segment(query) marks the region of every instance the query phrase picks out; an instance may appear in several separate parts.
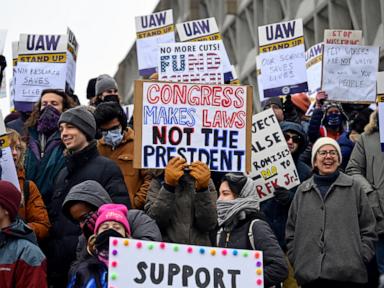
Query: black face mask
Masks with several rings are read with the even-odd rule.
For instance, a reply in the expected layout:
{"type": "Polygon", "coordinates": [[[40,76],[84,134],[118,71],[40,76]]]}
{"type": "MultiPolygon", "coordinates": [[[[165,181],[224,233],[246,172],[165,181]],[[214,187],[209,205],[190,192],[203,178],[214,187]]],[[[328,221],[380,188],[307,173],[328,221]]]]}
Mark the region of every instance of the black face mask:
{"type": "Polygon", "coordinates": [[[117,237],[122,238],[122,235],[113,229],[108,229],[97,235],[95,242],[95,246],[97,251],[108,251],[109,249],[109,238],[112,237],[117,237]]]}
{"type": "Polygon", "coordinates": [[[110,95],[102,96],[98,96],[98,97],[95,102],[96,107],[97,106],[102,103],[108,102],[112,102],[119,103],[119,96],[116,94],[112,94],[110,95]]]}

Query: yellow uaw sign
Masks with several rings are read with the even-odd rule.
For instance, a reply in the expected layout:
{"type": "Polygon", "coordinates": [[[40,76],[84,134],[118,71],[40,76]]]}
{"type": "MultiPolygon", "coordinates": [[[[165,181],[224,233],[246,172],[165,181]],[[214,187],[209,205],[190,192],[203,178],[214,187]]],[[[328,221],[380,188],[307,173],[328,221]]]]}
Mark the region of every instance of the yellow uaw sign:
{"type": "Polygon", "coordinates": [[[138,39],[146,38],[156,36],[168,33],[174,31],[174,25],[173,24],[163,27],[154,29],[136,33],[138,39]]]}
{"type": "Polygon", "coordinates": [[[208,35],[201,37],[200,37],[193,39],[189,40],[192,42],[201,41],[211,41],[220,40],[222,39],[220,33],[213,33],[215,34],[208,35]]]}
{"type": "Polygon", "coordinates": [[[259,52],[262,53],[269,52],[277,50],[282,49],[293,47],[300,45],[304,45],[304,37],[302,36],[299,37],[288,41],[284,41],[267,45],[261,46],[259,48],[259,52]]]}
{"type": "Polygon", "coordinates": [[[0,136],[0,149],[2,149],[6,148],[10,146],[10,142],[9,138],[7,134],[0,136]]]}
{"type": "Polygon", "coordinates": [[[384,95],[378,95],[377,98],[377,102],[379,103],[383,103],[384,101],[384,95]]]}
{"type": "Polygon", "coordinates": [[[318,56],[312,59],[308,62],[306,63],[306,67],[307,69],[312,66],[322,61],[322,55],[318,55],[318,56]]]}
{"type": "Polygon", "coordinates": [[[35,62],[54,63],[66,63],[67,58],[66,53],[42,53],[40,54],[18,55],[18,62],[35,62]]]}

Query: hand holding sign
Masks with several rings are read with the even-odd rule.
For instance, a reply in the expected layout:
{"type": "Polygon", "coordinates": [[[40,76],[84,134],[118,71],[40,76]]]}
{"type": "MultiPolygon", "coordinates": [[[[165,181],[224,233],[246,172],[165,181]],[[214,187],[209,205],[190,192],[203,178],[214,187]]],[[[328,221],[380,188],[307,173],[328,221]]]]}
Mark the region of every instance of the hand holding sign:
{"type": "Polygon", "coordinates": [[[328,99],[328,94],[324,91],[319,91],[316,95],[316,108],[320,108],[319,109],[323,106],[324,102],[328,99]]]}
{"type": "Polygon", "coordinates": [[[190,169],[191,170],[190,175],[196,179],[196,191],[204,190],[208,188],[209,181],[211,177],[211,174],[209,169],[207,165],[204,163],[200,161],[196,161],[191,164],[190,169]]]}
{"type": "Polygon", "coordinates": [[[187,165],[185,159],[180,157],[173,157],[168,163],[165,169],[165,183],[171,186],[176,186],[179,180],[183,175],[184,173],[184,169],[187,165]]]}

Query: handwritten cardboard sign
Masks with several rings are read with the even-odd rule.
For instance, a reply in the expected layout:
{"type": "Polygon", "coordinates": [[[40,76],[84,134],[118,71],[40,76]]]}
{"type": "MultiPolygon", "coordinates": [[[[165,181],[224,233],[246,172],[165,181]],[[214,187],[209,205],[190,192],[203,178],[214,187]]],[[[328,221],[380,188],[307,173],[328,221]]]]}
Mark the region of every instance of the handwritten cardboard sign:
{"type": "Polygon", "coordinates": [[[323,53],[323,43],[319,43],[314,45],[307,50],[305,54],[306,67],[307,75],[308,89],[308,93],[310,97],[314,97],[317,92],[321,90],[322,63],[323,53]]]}
{"type": "Polygon", "coordinates": [[[160,51],[159,68],[159,80],[177,82],[199,83],[218,84],[224,84],[223,71],[223,62],[221,57],[223,48],[220,41],[203,41],[201,42],[191,42],[168,44],[163,44],[159,46],[160,51]]]}
{"type": "Polygon", "coordinates": [[[233,171],[244,172],[250,170],[250,134],[252,106],[252,89],[248,86],[176,83],[177,82],[165,82],[135,81],[134,124],[136,133],[134,166],[138,168],[151,168],[164,169],[171,157],[178,156],[185,158],[189,164],[198,160],[207,163],[211,171],[233,171]]]}
{"type": "Polygon", "coordinates": [[[290,152],[279,124],[272,109],[268,109],[252,116],[252,122],[252,168],[250,176],[257,183],[256,190],[261,202],[272,197],[276,187],[282,187],[289,189],[294,187],[300,184],[300,182],[293,159],[290,152]]]}
{"type": "Polygon", "coordinates": [[[227,53],[218,27],[215,18],[211,17],[212,18],[200,19],[176,24],[176,29],[178,33],[181,42],[207,41],[219,41],[223,49],[221,51],[221,58],[223,62],[224,81],[228,83],[230,81],[235,79],[235,76],[233,74],[233,70],[227,53]]]}
{"type": "Polygon", "coordinates": [[[30,102],[36,102],[39,98],[43,90],[48,88],[65,89],[67,67],[66,63],[67,57],[67,45],[68,39],[67,35],[43,35],[21,34],[18,49],[18,57],[16,69],[15,83],[15,101],[30,102]]]}
{"type": "Polygon", "coordinates": [[[263,251],[254,251],[235,249],[206,247],[190,245],[185,245],[110,237],[108,277],[108,287],[120,288],[125,287],[143,287],[147,288],[164,287],[250,287],[260,288],[264,287],[263,274],[263,251]]]}
{"type": "Polygon", "coordinates": [[[324,43],[327,44],[331,44],[350,45],[362,45],[362,31],[360,30],[336,30],[325,29],[324,32],[324,43]]]}
{"type": "Polygon", "coordinates": [[[379,56],[379,47],[352,45],[347,45],[325,44],[323,58],[323,70],[322,89],[327,92],[329,100],[349,102],[374,102],[376,99],[376,86],[379,56]]]}
{"type": "Polygon", "coordinates": [[[158,47],[159,44],[168,43],[174,43],[175,40],[173,16],[173,12],[170,8],[169,10],[162,11],[148,15],[135,17],[137,41],[136,39],[136,45],[138,61],[139,74],[143,76],[147,76],[155,73],[158,63],[159,52],[158,47]]]}

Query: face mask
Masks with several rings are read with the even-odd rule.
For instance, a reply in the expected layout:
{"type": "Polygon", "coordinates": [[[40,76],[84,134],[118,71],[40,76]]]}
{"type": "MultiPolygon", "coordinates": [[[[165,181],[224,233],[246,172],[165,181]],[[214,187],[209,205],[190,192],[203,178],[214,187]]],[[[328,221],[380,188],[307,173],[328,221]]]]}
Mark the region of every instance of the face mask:
{"type": "Polygon", "coordinates": [[[326,125],[327,126],[333,129],[337,129],[341,124],[342,122],[342,118],[340,114],[330,114],[325,117],[325,121],[326,125]]]}
{"type": "Polygon", "coordinates": [[[58,128],[57,124],[61,114],[57,109],[50,105],[49,105],[43,109],[40,113],[40,116],[37,122],[37,131],[42,134],[47,135],[51,134],[53,132],[58,129],[58,128]]]}
{"type": "Polygon", "coordinates": [[[119,96],[116,94],[112,94],[110,95],[102,96],[98,96],[95,102],[96,107],[97,106],[102,103],[109,102],[114,102],[119,103],[119,96]]]}
{"type": "Polygon", "coordinates": [[[103,132],[102,132],[104,139],[105,143],[110,146],[115,147],[119,145],[122,142],[123,136],[122,132],[121,134],[121,129],[120,127],[116,129],[103,132]]]}
{"type": "Polygon", "coordinates": [[[112,229],[108,229],[99,234],[96,238],[95,243],[96,252],[98,259],[108,266],[109,254],[109,238],[112,237],[117,237],[122,238],[121,234],[116,231],[112,229]]]}

